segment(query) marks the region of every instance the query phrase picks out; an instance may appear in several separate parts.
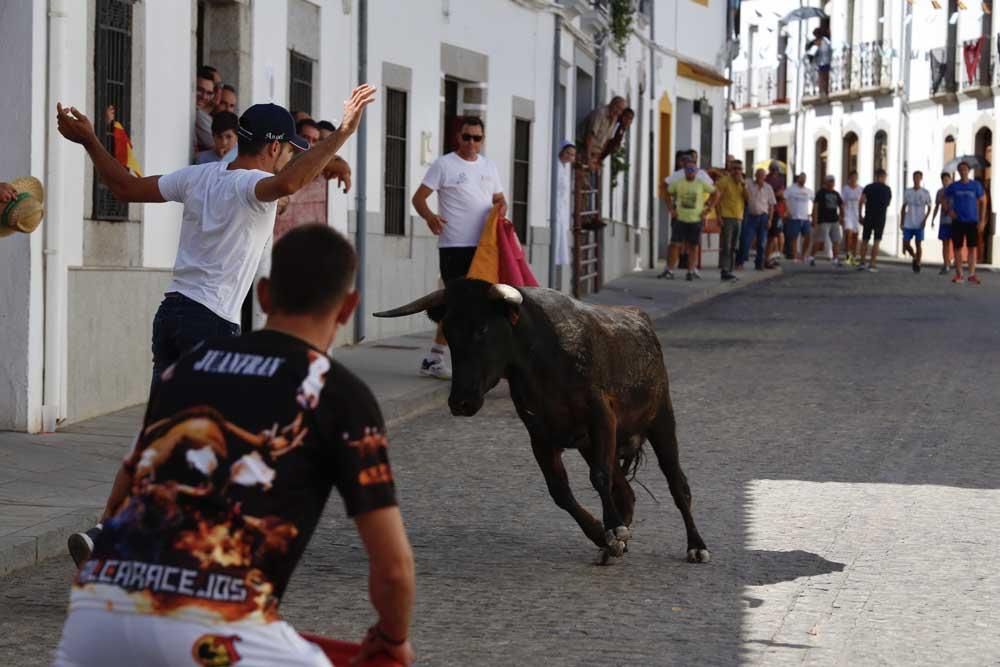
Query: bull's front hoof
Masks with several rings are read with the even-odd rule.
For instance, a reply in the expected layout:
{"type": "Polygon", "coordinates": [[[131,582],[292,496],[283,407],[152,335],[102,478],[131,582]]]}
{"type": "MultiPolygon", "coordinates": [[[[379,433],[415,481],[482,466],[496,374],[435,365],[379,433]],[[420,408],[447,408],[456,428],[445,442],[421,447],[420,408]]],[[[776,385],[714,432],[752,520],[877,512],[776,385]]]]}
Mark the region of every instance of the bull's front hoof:
{"type": "Polygon", "coordinates": [[[709,563],[711,556],[709,551],[705,548],[700,549],[690,548],[687,553],[687,561],[691,563],[709,563]]]}
{"type": "Polygon", "coordinates": [[[602,565],[606,565],[612,557],[620,559],[627,550],[627,543],[631,536],[631,532],[629,528],[625,526],[619,526],[613,530],[606,530],[605,535],[606,546],[603,548],[598,560],[598,564],[602,565]]]}

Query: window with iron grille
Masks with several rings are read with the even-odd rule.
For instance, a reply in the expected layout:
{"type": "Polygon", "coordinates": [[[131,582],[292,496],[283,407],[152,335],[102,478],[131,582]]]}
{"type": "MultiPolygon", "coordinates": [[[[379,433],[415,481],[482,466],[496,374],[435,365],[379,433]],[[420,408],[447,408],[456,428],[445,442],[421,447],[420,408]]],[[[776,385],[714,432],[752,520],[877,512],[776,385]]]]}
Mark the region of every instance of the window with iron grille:
{"type": "Polygon", "coordinates": [[[303,111],[312,115],[313,71],[313,61],[304,55],[290,51],[290,86],[289,97],[290,109],[294,111],[303,111]]]}
{"type": "Polygon", "coordinates": [[[515,119],[515,128],[513,166],[513,179],[511,217],[518,237],[522,244],[527,241],[528,217],[529,180],[530,148],[530,121],[521,119],[515,119]]]}
{"type": "MultiPolygon", "coordinates": [[[[114,154],[113,120],[121,123],[130,134],[131,91],[132,21],[132,0],[97,0],[94,55],[95,110],[93,116],[96,133],[110,152],[114,154]]],[[[115,199],[108,188],[99,179],[95,168],[93,183],[93,218],[101,220],[125,220],[128,216],[128,205],[115,199]]]]}
{"type": "Polygon", "coordinates": [[[386,92],[385,168],[384,174],[385,192],[385,235],[404,235],[406,231],[405,221],[407,212],[406,197],[407,121],[407,92],[389,88],[386,92]]]}

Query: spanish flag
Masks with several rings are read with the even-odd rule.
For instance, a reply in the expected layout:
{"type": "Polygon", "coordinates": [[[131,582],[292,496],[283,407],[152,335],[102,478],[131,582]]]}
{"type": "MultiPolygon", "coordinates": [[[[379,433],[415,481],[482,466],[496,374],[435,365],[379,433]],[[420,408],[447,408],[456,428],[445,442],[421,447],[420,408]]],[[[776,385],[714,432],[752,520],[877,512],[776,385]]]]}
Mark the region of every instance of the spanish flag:
{"type": "Polygon", "coordinates": [[[138,161],[132,149],[132,145],[129,136],[120,122],[115,121],[113,125],[114,147],[114,154],[117,161],[141,178],[142,174],[138,161]]]}

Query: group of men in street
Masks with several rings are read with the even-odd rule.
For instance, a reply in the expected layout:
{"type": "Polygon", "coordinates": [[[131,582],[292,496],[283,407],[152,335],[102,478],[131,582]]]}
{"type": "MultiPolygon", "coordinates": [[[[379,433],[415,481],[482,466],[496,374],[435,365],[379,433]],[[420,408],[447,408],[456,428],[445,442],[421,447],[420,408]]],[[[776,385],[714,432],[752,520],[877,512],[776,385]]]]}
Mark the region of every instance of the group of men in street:
{"type": "MultiPolygon", "coordinates": [[[[775,162],[768,172],[758,167],[750,180],[745,177],[743,162],[730,156],[725,171],[710,173],[699,169],[691,152],[680,156],[681,168],[667,179],[667,201],[673,220],[667,266],[659,277],[673,278],[680,250],[696,260],[688,265],[687,280],[700,278],[697,251],[706,218],[714,211],[720,223],[719,265],[721,281],[737,280],[734,270],[742,270],[753,248],[755,270],[774,268],[779,257],[815,266],[817,252],[828,252],[834,266],[851,266],[860,271],[877,272],[878,255],[892,199],[885,169],[876,169],[874,181],[862,188],[856,171],[851,172],[844,187],[838,192],[833,174],[824,175],[821,188],[815,193],[806,186],[807,174],[799,173],[787,189],[775,162]]],[[[976,270],[978,238],[985,226],[986,200],[983,184],[970,178],[971,166],[964,161],[958,165],[959,180],[952,182],[950,174],[942,174],[942,186],[934,200],[923,186],[923,172],[913,173],[913,187],[905,190],[899,217],[904,253],[911,255],[913,272],[922,271],[924,227],[940,213],[944,263],[940,273],[947,274],[954,265],[954,282],[980,283],[976,270]],[[963,246],[967,249],[968,276],[963,276],[961,256],[963,246]]]]}

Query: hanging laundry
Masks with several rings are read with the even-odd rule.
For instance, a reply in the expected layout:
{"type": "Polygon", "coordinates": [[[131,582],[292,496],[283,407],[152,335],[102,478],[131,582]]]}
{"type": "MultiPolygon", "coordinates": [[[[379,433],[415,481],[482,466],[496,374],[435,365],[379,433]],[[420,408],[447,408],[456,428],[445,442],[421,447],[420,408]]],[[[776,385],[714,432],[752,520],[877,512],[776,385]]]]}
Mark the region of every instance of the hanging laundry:
{"type": "Polygon", "coordinates": [[[931,65],[932,81],[932,93],[937,93],[946,76],[948,64],[945,47],[940,47],[930,50],[929,55],[931,65]]]}
{"type": "Polygon", "coordinates": [[[977,73],[982,55],[982,48],[985,43],[985,37],[981,37],[973,43],[966,43],[963,47],[963,56],[966,69],[968,83],[971,84],[977,81],[977,73]]]}

